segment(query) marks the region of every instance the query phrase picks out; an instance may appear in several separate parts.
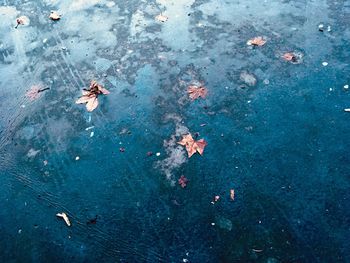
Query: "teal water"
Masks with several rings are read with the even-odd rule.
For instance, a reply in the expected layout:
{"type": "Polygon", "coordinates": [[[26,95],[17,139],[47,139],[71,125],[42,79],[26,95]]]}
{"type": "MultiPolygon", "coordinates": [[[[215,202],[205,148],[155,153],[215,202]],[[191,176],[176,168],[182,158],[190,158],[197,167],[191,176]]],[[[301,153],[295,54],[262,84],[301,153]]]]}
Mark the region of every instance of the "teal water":
{"type": "Polygon", "coordinates": [[[327,262],[350,262],[349,148],[350,144],[349,113],[343,110],[350,107],[349,78],[350,1],[276,1],[160,0],[156,1],[56,0],[31,1],[1,0],[0,5],[0,173],[2,180],[0,188],[0,262],[327,262]],[[99,98],[100,106],[89,114],[83,105],[76,105],[75,101],[93,78],[104,85],[112,94],[99,98]],[[176,144],[188,131],[209,142],[203,155],[195,155],[189,159],[184,148],[176,144]],[[186,92],[187,86],[194,83],[204,83],[208,90],[208,97],[191,102],[186,92]],[[32,102],[25,94],[34,85],[51,88],[32,102]],[[302,54],[301,64],[285,62],[280,56],[291,51],[302,54]],[[264,46],[253,48],[246,45],[247,40],[262,35],[268,40],[264,46]],[[48,19],[51,10],[58,10],[62,15],[61,21],[53,22],[48,19]],[[15,29],[16,17],[26,15],[30,22],[15,29]],[[68,227],[56,214],[67,212],[73,226],[68,227]],[[241,76],[245,72],[256,79],[256,85],[249,86],[241,76]],[[181,188],[176,181],[184,174],[189,180],[186,188],[181,188]],[[169,17],[164,23],[154,18],[161,13],[169,17]],[[235,189],[235,201],[230,201],[230,189],[235,189]],[[317,29],[320,23],[326,27],[322,33],[317,29]],[[211,203],[216,195],[220,196],[219,202],[211,203]]]}

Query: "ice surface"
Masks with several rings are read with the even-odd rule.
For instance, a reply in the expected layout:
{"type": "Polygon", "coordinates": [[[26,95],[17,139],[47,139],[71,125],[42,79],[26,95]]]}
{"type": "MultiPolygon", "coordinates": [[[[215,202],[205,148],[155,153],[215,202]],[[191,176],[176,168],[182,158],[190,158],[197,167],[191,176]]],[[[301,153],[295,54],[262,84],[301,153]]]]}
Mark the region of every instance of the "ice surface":
{"type": "Polygon", "coordinates": [[[126,1],[106,0],[2,0],[0,4],[0,174],[2,178],[0,220],[0,262],[179,262],[185,258],[192,262],[350,262],[349,218],[350,214],[349,114],[343,110],[350,107],[349,93],[344,87],[349,81],[350,1],[334,1],[186,0],[130,0],[126,1]],[[75,101],[93,79],[104,85],[112,94],[99,97],[100,106],[89,114],[82,105],[76,105],[75,101]],[[203,156],[195,155],[189,159],[184,148],[176,143],[188,131],[208,141],[203,156]],[[206,85],[209,97],[191,102],[186,92],[188,85],[206,85]],[[263,47],[246,46],[247,39],[263,35],[268,41],[263,47]],[[25,95],[34,85],[48,88],[34,101],[25,95]],[[303,56],[300,64],[289,63],[281,58],[287,51],[303,56]],[[66,212],[72,224],[70,229],[54,215],[66,212]],[[176,182],[182,174],[191,181],[183,190],[176,182]],[[18,16],[27,16],[30,22],[15,29],[18,16]],[[59,21],[51,21],[48,17],[52,9],[63,15],[59,21]],[[161,13],[169,19],[162,23],[154,18],[161,13]],[[230,189],[235,189],[235,201],[230,200],[230,189]],[[221,199],[213,205],[211,201],[216,194],[221,199]],[[318,31],[321,23],[330,30],[318,31]]]}

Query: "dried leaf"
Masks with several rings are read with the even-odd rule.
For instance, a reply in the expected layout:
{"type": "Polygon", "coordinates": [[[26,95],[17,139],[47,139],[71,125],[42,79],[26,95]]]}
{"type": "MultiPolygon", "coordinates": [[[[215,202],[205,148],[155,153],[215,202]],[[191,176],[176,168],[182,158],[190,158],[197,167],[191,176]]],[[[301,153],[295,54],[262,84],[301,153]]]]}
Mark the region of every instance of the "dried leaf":
{"type": "Polygon", "coordinates": [[[67,226],[71,226],[70,220],[69,219],[66,213],[62,212],[63,213],[57,213],[56,216],[64,219],[64,220],[67,225],[67,226]]]}
{"type": "Polygon", "coordinates": [[[258,46],[262,46],[267,42],[263,37],[259,36],[260,37],[256,37],[251,39],[247,41],[247,45],[258,46]]]}
{"type": "Polygon", "coordinates": [[[49,17],[50,19],[55,21],[60,20],[61,16],[62,15],[60,15],[55,11],[51,11],[51,13],[49,17]]]}
{"type": "Polygon", "coordinates": [[[183,175],[181,175],[181,176],[178,180],[178,182],[182,188],[185,188],[186,187],[189,180],[183,175]]]}
{"type": "Polygon", "coordinates": [[[168,17],[164,15],[160,14],[156,16],[155,19],[161,22],[164,22],[168,20],[168,17]]]}
{"type": "Polygon", "coordinates": [[[194,100],[200,97],[204,99],[207,95],[207,91],[208,92],[206,88],[201,86],[200,87],[193,85],[194,86],[189,86],[187,90],[188,93],[190,98],[193,100],[194,100]]]}
{"type": "Polygon", "coordinates": [[[32,101],[38,99],[40,97],[40,93],[49,89],[50,88],[44,88],[40,85],[33,85],[26,93],[26,97],[27,97],[32,101]]]}
{"type": "Polygon", "coordinates": [[[86,105],[86,109],[90,112],[91,112],[96,109],[99,103],[96,95],[95,97],[91,97],[88,101],[86,105]]]}
{"type": "Polygon", "coordinates": [[[197,152],[202,155],[207,144],[207,142],[203,139],[201,139],[197,141],[194,140],[191,134],[187,134],[189,135],[183,135],[183,139],[177,143],[184,146],[185,146],[188,153],[188,157],[190,158],[191,156],[197,152]]]}
{"type": "Polygon", "coordinates": [[[96,109],[99,104],[98,100],[98,96],[102,94],[107,95],[111,93],[101,85],[99,84],[95,81],[91,81],[90,86],[88,90],[84,90],[82,91],[82,95],[76,102],[76,104],[81,104],[86,103],[86,107],[89,112],[94,111],[92,110],[96,109]]]}
{"type": "Polygon", "coordinates": [[[20,25],[28,25],[30,21],[28,17],[26,16],[21,16],[16,19],[16,23],[17,23],[15,27],[16,28],[20,25]]]}
{"type": "Polygon", "coordinates": [[[236,190],[232,189],[230,191],[230,199],[233,201],[235,197],[235,191],[236,190]]]}

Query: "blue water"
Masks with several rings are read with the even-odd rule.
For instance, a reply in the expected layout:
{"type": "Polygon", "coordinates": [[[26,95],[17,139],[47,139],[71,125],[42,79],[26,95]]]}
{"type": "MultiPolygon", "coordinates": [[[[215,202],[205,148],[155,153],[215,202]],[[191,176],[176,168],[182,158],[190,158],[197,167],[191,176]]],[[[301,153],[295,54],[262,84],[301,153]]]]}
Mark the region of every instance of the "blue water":
{"type": "Polygon", "coordinates": [[[0,173],[2,182],[0,188],[0,262],[346,262],[350,262],[350,165],[350,114],[343,109],[350,108],[350,91],[343,86],[350,84],[349,51],[350,0],[335,1],[187,0],[130,1],[84,0],[47,0],[39,1],[1,0],[0,5],[0,173]],[[75,101],[93,78],[104,85],[112,94],[99,98],[100,106],[89,114],[83,105],[76,105],[75,101]],[[188,131],[209,142],[203,156],[195,155],[189,159],[184,148],[176,144],[188,131]],[[190,101],[186,92],[187,86],[194,83],[204,83],[208,90],[208,98],[190,101]],[[25,94],[34,84],[50,88],[32,102],[25,94]],[[286,63],[280,56],[291,51],[302,54],[301,64],[286,63]],[[246,45],[247,40],[262,35],[268,40],[264,46],[253,48],[246,45]],[[243,71],[257,79],[256,85],[249,85],[240,77],[243,71]],[[58,10],[63,18],[55,23],[47,18],[51,10],[58,10]],[[16,17],[28,16],[30,22],[15,29],[16,17]],[[56,214],[66,212],[73,226],[68,227],[56,214]],[[176,181],[184,174],[190,181],[184,190],[176,181]],[[170,19],[160,23],[154,18],[161,13],[170,19]],[[230,201],[230,189],[235,189],[235,201],[230,201]],[[320,23],[326,27],[322,33],[317,29],[320,23]],[[220,196],[219,202],[211,203],[216,195],[220,196]]]}

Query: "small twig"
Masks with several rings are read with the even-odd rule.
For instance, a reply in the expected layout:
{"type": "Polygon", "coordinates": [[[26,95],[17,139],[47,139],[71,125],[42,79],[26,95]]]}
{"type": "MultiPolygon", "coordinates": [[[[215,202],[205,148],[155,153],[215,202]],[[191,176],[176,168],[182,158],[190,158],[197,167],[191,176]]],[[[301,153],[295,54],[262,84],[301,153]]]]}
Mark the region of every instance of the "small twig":
{"type": "Polygon", "coordinates": [[[41,89],[36,92],[38,93],[51,89],[47,87],[48,88],[41,89]]]}

